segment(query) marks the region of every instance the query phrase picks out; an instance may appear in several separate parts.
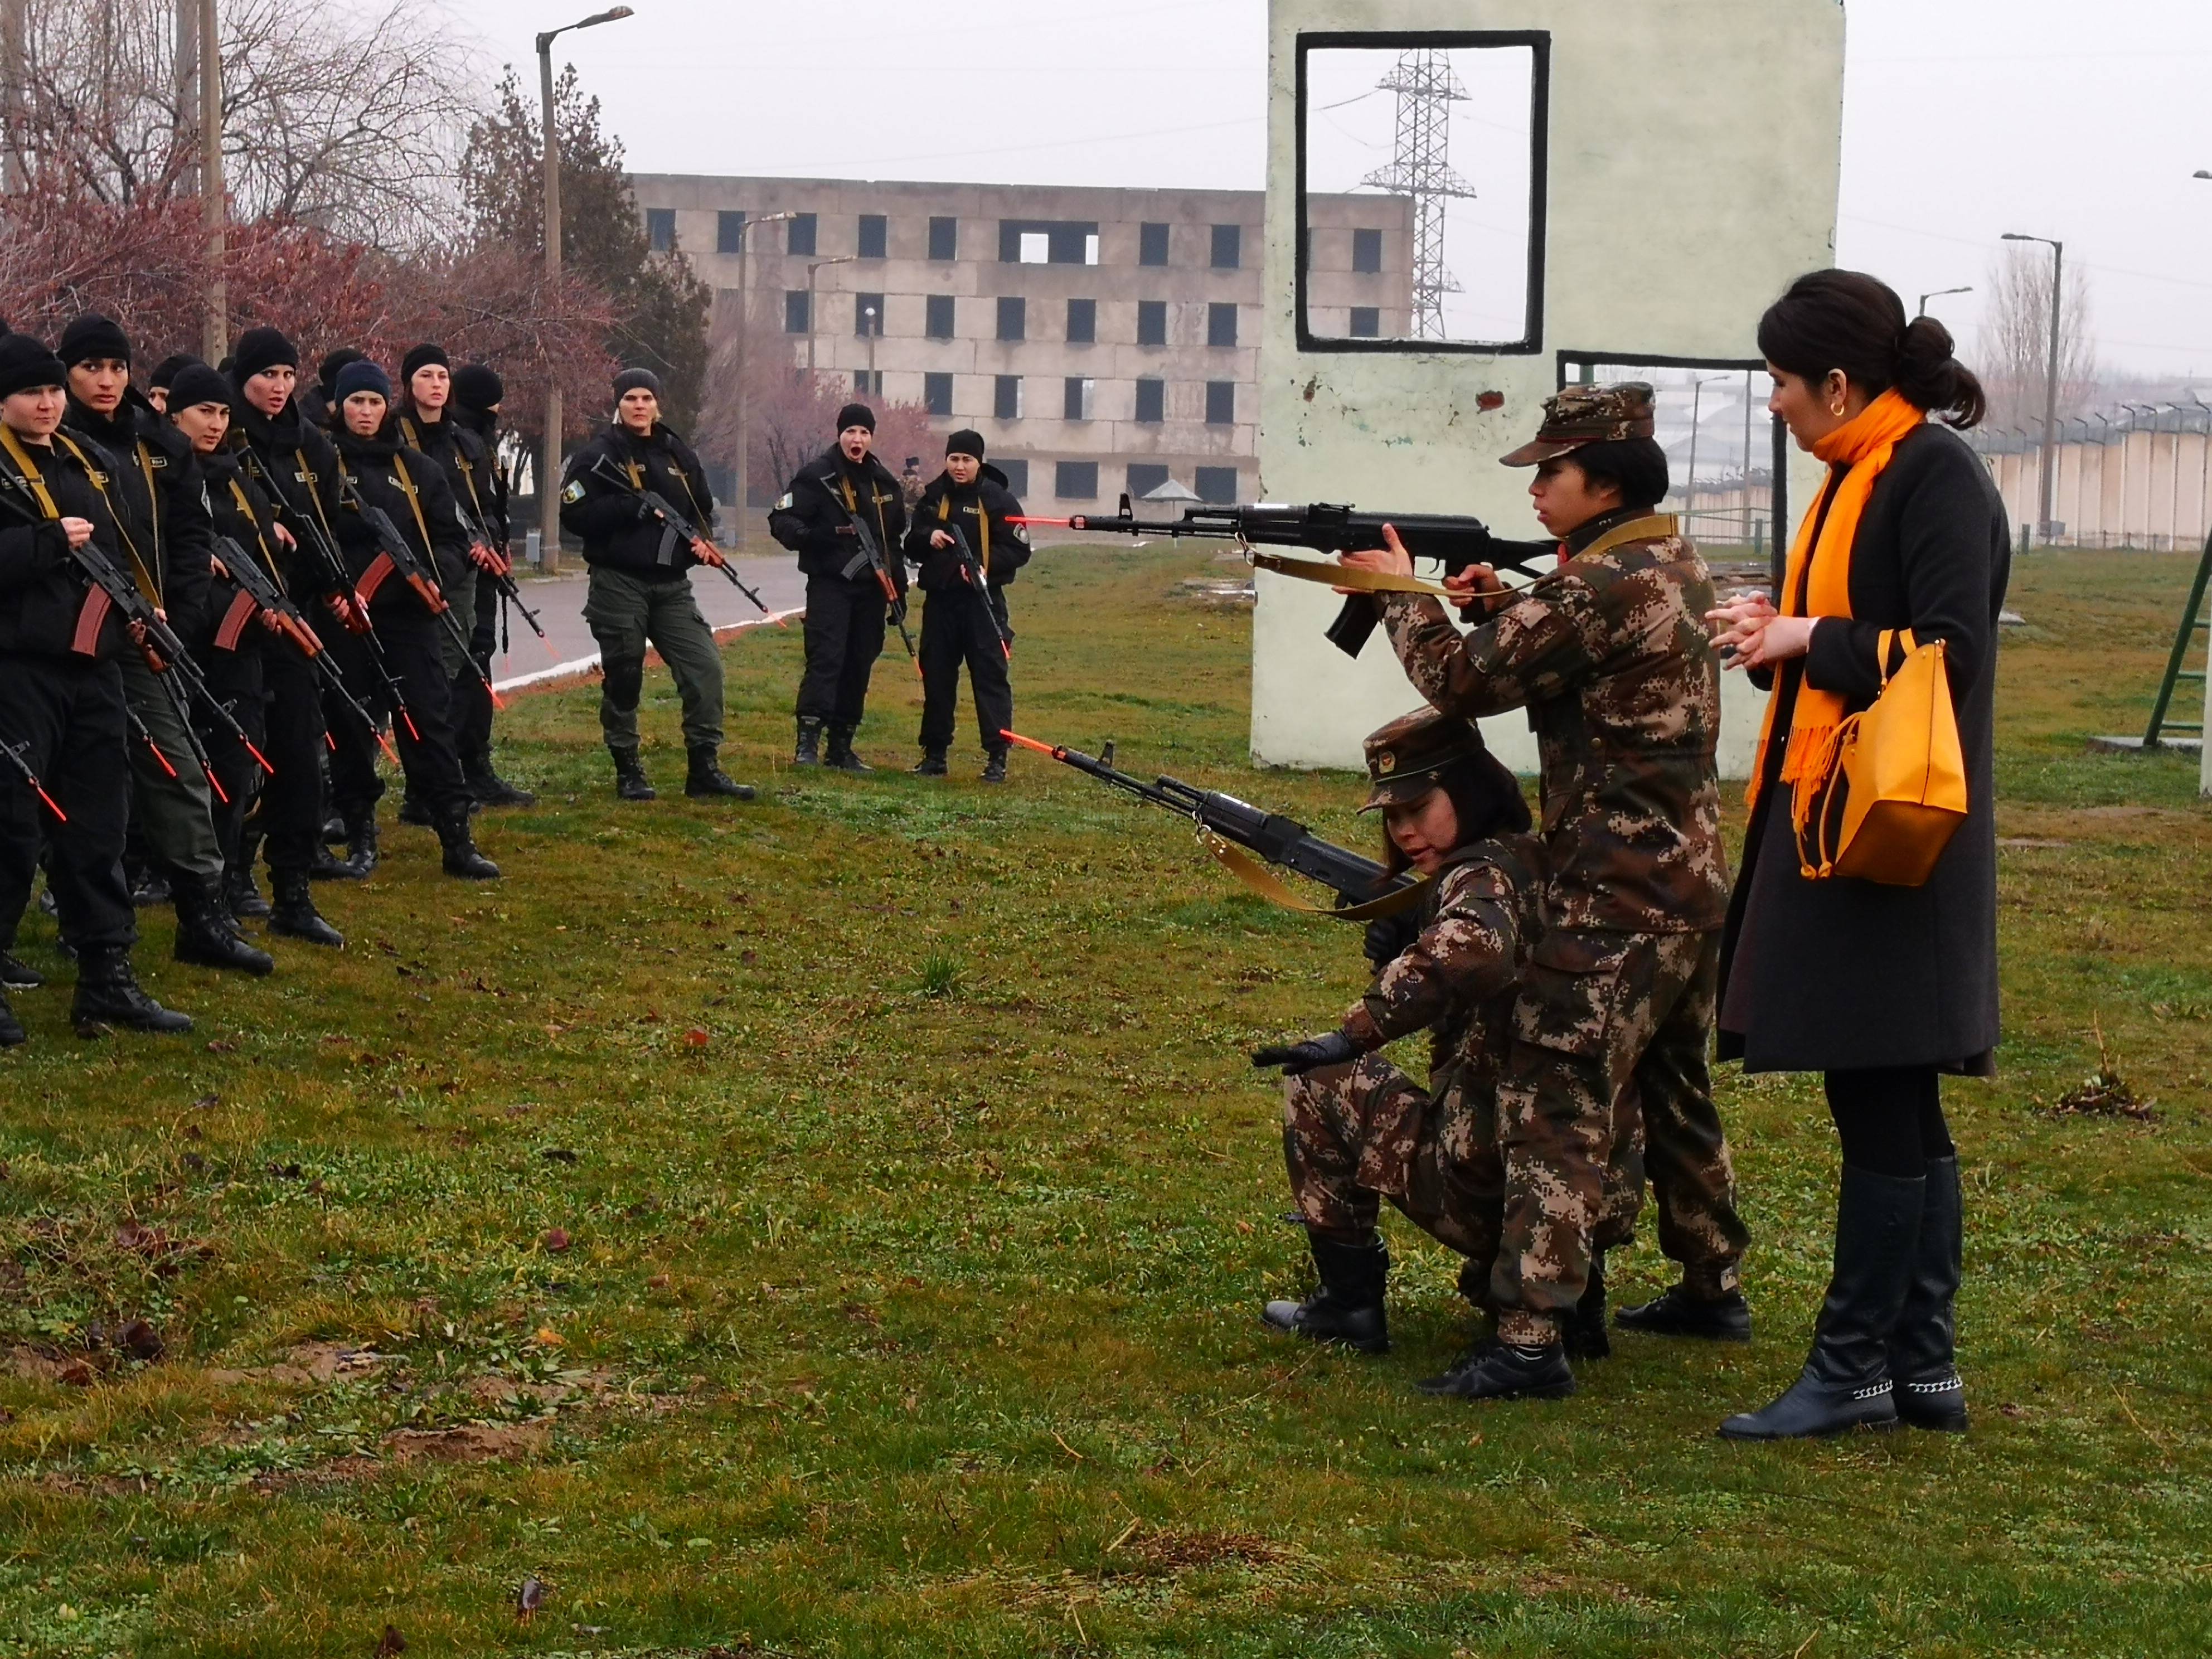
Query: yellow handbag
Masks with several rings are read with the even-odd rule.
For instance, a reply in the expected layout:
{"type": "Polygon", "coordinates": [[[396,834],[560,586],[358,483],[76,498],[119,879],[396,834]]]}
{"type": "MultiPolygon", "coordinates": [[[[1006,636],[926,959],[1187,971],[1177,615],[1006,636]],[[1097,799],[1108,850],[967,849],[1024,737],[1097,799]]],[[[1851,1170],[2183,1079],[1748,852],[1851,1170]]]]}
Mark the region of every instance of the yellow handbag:
{"type": "Polygon", "coordinates": [[[1948,676],[1944,641],[1920,646],[1910,631],[1883,630],[1877,647],[1886,676],[1875,703],[1840,723],[1798,835],[1802,872],[1808,880],[1844,876],[1893,885],[1919,886],[1927,880],[1952,836],[1969,812],[1965,767],[1948,676]],[[1893,640],[1902,639],[1908,655],[1893,676],[1887,672],[1893,640]]]}

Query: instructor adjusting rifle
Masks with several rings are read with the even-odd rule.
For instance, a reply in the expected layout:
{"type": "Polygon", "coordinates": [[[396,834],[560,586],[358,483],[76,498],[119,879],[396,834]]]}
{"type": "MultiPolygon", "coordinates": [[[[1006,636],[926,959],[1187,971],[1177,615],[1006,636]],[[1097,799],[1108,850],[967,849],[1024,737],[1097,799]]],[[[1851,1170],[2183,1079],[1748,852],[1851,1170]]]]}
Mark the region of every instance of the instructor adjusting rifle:
{"type": "Polygon", "coordinates": [[[744,582],[727,562],[727,557],[695,523],[660,494],[641,484],[610,457],[601,455],[592,463],[592,472],[637,498],[643,511],[659,521],[664,528],[656,559],[662,566],[672,563],[675,549],[680,544],[702,544],[713,550],[715,557],[703,561],[720,571],[745,598],[780,628],[788,627],[781,617],[769,609],[757,591],[744,582]]]}
{"type": "Polygon", "coordinates": [[[1252,890],[1290,908],[1346,921],[1368,921],[1406,908],[1417,900],[1424,884],[1407,875],[1392,880],[1384,865],[1314,836],[1304,825],[1224,793],[1204,791],[1170,776],[1160,775],[1152,783],[1115,769],[1113,744],[1097,758],[1068,748],[1035,740],[1008,730],[1001,734],[1007,741],[1057,760],[1129,795],[1193,820],[1209,851],[1252,890]],[[1239,848],[1318,883],[1338,896],[1336,907],[1315,906],[1302,900],[1239,852],[1239,848]]]}
{"type": "MultiPolygon", "coordinates": [[[[1550,550],[1499,541],[1480,519],[1449,515],[1368,513],[1330,503],[1237,505],[1188,508],[1180,520],[1146,521],[1133,516],[1131,497],[1123,494],[1117,515],[1076,515],[1066,519],[1024,518],[1015,522],[1115,535],[1232,540],[1249,547],[1300,547],[1321,553],[1382,549],[1386,526],[1395,530],[1403,546],[1415,560],[1435,560],[1448,577],[1477,564],[1516,570],[1533,577],[1541,572],[1526,561],[1550,550]]],[[[1352,593],[1325,636],[1347,654],[1357,658],[1380,621],[1379,605],[1370,592],[1352,593]]],[[[1254,564],[1278,574],[1344,586],[1364,585],[1359,575],[1328,565],[1255,555],[1254,564]]],[[[1437,592],[1423,584],[1417,591],[1437,592]]]]}

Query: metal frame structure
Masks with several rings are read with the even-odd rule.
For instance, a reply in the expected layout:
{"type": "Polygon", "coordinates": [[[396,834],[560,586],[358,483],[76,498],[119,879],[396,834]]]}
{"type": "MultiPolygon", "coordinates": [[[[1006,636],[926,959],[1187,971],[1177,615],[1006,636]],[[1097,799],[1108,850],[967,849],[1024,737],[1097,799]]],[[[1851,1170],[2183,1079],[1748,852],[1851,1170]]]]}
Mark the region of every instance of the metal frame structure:
{"type": "Polygon", "coordinates": [[[1444,264],[1445,204],[1451,199],[1474,199],[1474,188],[1449,166],[1449,105],[1469,100],[1444,52],[1434,47],[1418,47],[1402,52],[1395,69],[1376,85],[1395,95],[1393,161],[1389,167],[1369,173],[1361,185],[1411,198],[1414,210],[1413,333],[1419,338],[1441,340],[1446,337],[1443,311],[1443,295],[1461,290],[1444,264]]]}

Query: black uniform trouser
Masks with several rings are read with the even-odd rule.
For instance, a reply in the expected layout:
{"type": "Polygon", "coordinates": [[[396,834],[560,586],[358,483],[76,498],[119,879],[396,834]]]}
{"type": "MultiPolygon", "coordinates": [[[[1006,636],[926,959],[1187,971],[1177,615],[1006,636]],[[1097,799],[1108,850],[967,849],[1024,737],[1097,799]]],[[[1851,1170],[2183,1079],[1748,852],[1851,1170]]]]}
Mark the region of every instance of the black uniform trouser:
{"type": "Polygon", "coordinates": [[[833,574],[814,574],[808,576],[805,625],[805,667],[799,691],[796,712],[799,717],[820,719],[834,725],[857,726],[863,718],[866,695],[874,663],[882,650],[886,625],[884,592],[872,574],[861,580],[849,580],[833,574]]]}
{"type": "Polygon", "coordinates": [[[123,683],[116,663],[38,655],[0,653],[0,740],[15,747],[67,819],[57,821],[14,764],[0,758],[0,950],[12,948],[40,862],[42,842],[49,847],[48,880],[57,904],[63,938],[78,951],[130,947],[136,940],[135,917],[121,866],[131,789],[123,683]]]}
{"type": "Polygon", "coordinates": [[[491,663],[497,648],[502,599],[489,574],[479,573],[476,580],[474,623],[470,640],[470,655],[476,666],[464,669],[451,682],[457,750],[465,768],[488,768],[494,710],[489,690],[484,681],[491,676],[491,663]]]}
{"type": "Polygon", "coordinates": [[[229,733],[208,723],[203,738],[231,803],[216,807],[216,829],[227,866],[238,866],[249,798],[258,794],[259,829],[272,872],[305,873],[313,864],[324,813],[325,733],[320,683],[307,659],[287,641],[254,641],[243,651],[210,650],[203,658],[204,673],[217,698],[226,703],[275,770],[266,775],[229,733]]]}
{"type": "MultiPolygon", "coordinates": [[[[336,628],[325,641],[350,690],[373,712],[388,715],[410,793],[442,822],[464,819],[471,801],[455,746],[449,679],[443,654],[443,623],[411,605],[375,614],[375,635],[404,706],[396,710],[369,664],[367,647],[357,635],[336,628]]],[[[376,771],[377,742],[368,725],[333,700],[324,710],[335,745],[331,767],[332,803],[349,823],[371,815],[386,787],[376,771]]]]}
{"type": "Polygon", "coordinates": [[[926,601],[918,652],[925,694],[919,742],[926,750],[948,748],[954,734],[960,672],[963,663],[968,669],[982,744],[986,750],[1006,746],[1001,732],[1013,724],[1013,706],[1007,656],[985,605],[989,603],[1003,619],[1004,593],[994,589],[987,601],[965,584],[933,592],[926,601]]]}

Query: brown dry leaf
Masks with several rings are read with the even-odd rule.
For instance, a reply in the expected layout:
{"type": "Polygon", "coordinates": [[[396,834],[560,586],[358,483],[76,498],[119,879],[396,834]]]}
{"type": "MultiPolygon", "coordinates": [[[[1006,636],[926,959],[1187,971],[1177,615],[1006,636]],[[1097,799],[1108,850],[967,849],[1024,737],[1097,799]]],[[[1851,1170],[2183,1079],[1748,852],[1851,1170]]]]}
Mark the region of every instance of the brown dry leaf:
{"type": "Polygon", "coordinates": [[[374,1650],[374,1659],[391,1659],[405,1651],[408,1645],[404,1638],[392,1625],[387,1623],[374,1650]]]}
{"type": "Polygon", "coordinates": [[[542,1247],[548,1251],[556,1253],[567,1250],[570,1246],[572,1241],[569,1234],[565,1229],[556,1226],[547,1231],[543,1236],[541,1241],[542,1247]]]}

